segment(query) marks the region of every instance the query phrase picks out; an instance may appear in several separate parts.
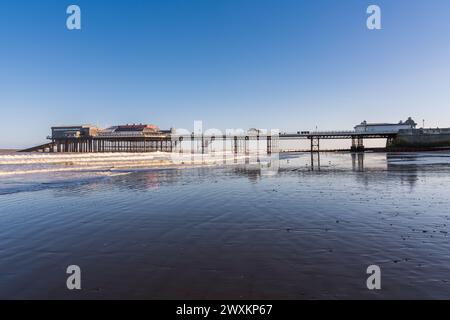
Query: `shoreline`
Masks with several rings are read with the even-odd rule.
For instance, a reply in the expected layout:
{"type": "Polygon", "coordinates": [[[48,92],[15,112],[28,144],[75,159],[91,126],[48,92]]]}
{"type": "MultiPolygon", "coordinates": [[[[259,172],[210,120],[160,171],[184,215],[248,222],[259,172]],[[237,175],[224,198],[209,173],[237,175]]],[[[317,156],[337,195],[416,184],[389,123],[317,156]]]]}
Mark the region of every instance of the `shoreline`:
{"type": "Polygon", "coordinates": [[[76,153],[72,154],[62,153],[8,154],[0,155],[0,177],[48,173],[79,172],[113,172],[123,170],[165,168],[189,168],[201,166],[223,166],[236,165],[241,163],[247,159],[254,158],[258,160],[266,158],[267,154],[255,155],[235,155],[231,153],[201,154],[183,154],[163,152],[156,152],[152,153],[76,153]]]}
{"type": "MultiPolygon", "coordinates": [[[[427,152],[431,152],[450,151],[450,147],[423,147],[419,148],[411,147],[405,147],[399,148],[401,147],[391,148],[379,148],[373,147],[375,148],[366,148],[362,151],[354,151],[350,149],[328,149],[316,151],[312,153],[363,153],[367,152],[372,153],[393,153],[400,152],[404,153],[427,152]]],[[[280,153],[311,153],[311,150],[287,150],[285,151],[280,151],[280,153]]]]}

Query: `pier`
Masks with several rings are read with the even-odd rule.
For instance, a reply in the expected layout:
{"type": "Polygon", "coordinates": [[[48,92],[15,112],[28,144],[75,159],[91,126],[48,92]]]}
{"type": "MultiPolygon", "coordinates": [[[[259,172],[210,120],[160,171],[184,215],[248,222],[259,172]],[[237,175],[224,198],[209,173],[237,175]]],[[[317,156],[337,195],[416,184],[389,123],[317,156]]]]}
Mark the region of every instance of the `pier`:
{"type": "Polygon", "coordinates": [[[21,151],[24,152],[78,153],[126,152],[154,152],[158,151],[165,152],[187,152],[183,146],[188,146],[189,152],[194,153],[208,153],[212,144],[219,143],[223,146],[223,150],[229,150],[235,153],[250,153],[251,145],[255,144],[259,150],[264,150],[269,154],[277,150],[278,146],[279,135],[271,132],[267,133],[256,129],[228,134],[180,134],[172,130],[161,130],[155,125],[132,124],[134,125],[124,125],[101,129],[89,125],[52,127],[52,135],[47,137],[51,142],[21,151]]]}
{"type": "Polygon", "coordinates": [[[257,150],[264,150],[269,154],[279,151],[279,142],[285,140],[309,140],[311,156],[316,153],[320,157],[321,148],[320,144],[322,140],[340,140],[344,139],[352,141],[350,151],[355,152],[365,152],[364,141],[368,139],[386,139],[386,148],[393,144],[400,132],[415,130],[416,123],[409,117],[405,122],[393,123],[368,123],[364,121],[351,131],[299,131],[292,133],[254,129],[242,130],[229,134],[187,133],[182,134],[173,129],[167,130],[160,130],[156,125],[142,124],[132,124],[120,125],[102,129],[89,125],[52,127],[52,135],[47,137],[51,142],[21,151],[28,152],[38,151],[47,152],[81,153],[116,152],[185,152],[183,146],[189,145],[189,151],[193,153],[208,153],[212,144],[221,143],[224,151],[229,150],[235,153],[250,153],[250,145],[257,145],[257,150]]]}
{"type": "Polygon", "coordinates": [[[157,151],[166,152],[180,151],[180,147],[183,142],[190,142],[192,146],[191,151],[197,151],[200,153],[206,153],[210,144],[215,141],[220,141],[224,144],[232,145],[231,149],[236,153],[243,152],[248,154],[250,141],[255,141],[266,144],[267,153],[277,152],[279,141],[288,140],[310,140],[310,152],[317,153],[321,151],[320,144],[320,140],[329,140],[344,139],[351,140],[351,151],[356,152],[364,152],[365,149],[364,144],[364,139],[387,139],[387,144],[395,138],[397,134],[388,132],[374,133],[359,133],[352,131],[334,131],[332,132],[290,133],[282,133],[278,135],[252,135],[248,134],[234,135],[196,135],[192,134],[188,136],[169,133],[164,133],[147,137],[87,136],[57,138],[49,137],[52,141],[48,143],[23,150],[21,152],[44,152],[83,153],[90,152],[94,153],[103,152],[153,152],[157,151]]]}
{"type": "Polygon", "coordinates": [[[50,143],[50,152],[59,152],[82,153],[90,152],[94,153],[103,152],[150,152],[159,151],[172,152],[175,143],[171,139],[170,135],[162,135],[157,137],[145,138],[138,138],[134,137],[124,138],[110,138],[88,137],[78,138],[54,139],[52,143],[50,143]]]}
{"type": "Polygon", "coordinates": [[[387,146],[397,136],[398,132],[387,131],[383,132],[368,132],[346,131],[326,131],[322,132],[306,132],[288,133],[284,133],[280,134],[279,139],[284,140],[309,139],[311,147],[310,152],[320,152],[320,140],[335,140],[344,139],[351,140],[351,151],[358,152],[362,152],[365,150],[364,143],[364,139],[387,139],[387,146]]]}

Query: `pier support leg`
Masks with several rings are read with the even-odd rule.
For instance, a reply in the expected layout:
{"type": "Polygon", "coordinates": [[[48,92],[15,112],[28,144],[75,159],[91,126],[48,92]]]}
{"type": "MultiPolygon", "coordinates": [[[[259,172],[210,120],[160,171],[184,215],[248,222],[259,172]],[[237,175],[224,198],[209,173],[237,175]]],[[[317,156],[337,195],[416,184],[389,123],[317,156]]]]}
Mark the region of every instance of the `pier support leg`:
{"type": "Polygon", "coordinates": [[[389,137],[388,136],[386,143],[386,148],[388,149],[393,146],[395,139],[395,137],[391,137],[393,136],[389,137]]]}
{"type": "Polygon", "coordinates": [[[356,138],[354,137],[352,137],[352,139],[351,152],[356,152],[357,150],[357,145],[356,138]]]}
{"type": "Polygon", "coordinates": [[[201,151],[203,155],[205,151],[205,145],[204,136],[202,133],[201,142],[201,151]]]}
{"type": "Polygon", "coordinates": [[[249,153],[249,144],[250,144],[249,140],[249,136],[246,136],[244,142],[244,151],[247,156],[249,153]]]}
{"type": "Polygon", "coordinates": [[[352,152],[364,152],[365,149],[363,141],[363,137],[359,136],[355,137],[352,137],[351,153],[352,152]]]}
{"type": "Polygon", "coordinates": [[[357,151],[360,152],[364,152],[365,146],[364,148],[363,139],[362,137],[358,137],[357,142],[357,151]]]}
{"type": "Polygon", "coordinates": [[[311,147],[310,154],[311,152],[311,169],[313,172],[315,167],[314,164],[314,157],[316,154],[317,158],[317,167],[320,172],[320,138],[318,137],[310,137],[311,147]]]}

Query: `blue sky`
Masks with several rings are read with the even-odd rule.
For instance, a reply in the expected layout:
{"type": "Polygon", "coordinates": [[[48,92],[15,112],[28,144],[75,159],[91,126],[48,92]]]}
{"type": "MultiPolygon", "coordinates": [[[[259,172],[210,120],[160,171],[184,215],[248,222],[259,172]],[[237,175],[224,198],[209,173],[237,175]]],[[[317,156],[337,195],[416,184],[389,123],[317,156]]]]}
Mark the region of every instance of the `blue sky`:
{"type": "Polygon", "coordinates": [[[145,122],[156,124],[163,128],[176,127],[192,129],[194,120],[203,120],[206,128],[277,128],[283,131],[313,129],[316,125],[323,130],[350,129],[361,120],[391,122],[411,116],[421,123],[424,118],[427,126],[450,127],[450,1],[446,0],[372,0],[163,0],[156,1],[44,0],[36,1],[2,0],[0,6],[0,148],[24,147],[45,141],[51,125],[89,123],[104,127],[115,124],[145,122]],[[366,8],[371,4],[378,4],[382,10],[382,31],[369,31],[366,27],[366,8]],[[82,12],[82,31],[66,30],[66,8],[71,4],[80,5],[82,12]]]}

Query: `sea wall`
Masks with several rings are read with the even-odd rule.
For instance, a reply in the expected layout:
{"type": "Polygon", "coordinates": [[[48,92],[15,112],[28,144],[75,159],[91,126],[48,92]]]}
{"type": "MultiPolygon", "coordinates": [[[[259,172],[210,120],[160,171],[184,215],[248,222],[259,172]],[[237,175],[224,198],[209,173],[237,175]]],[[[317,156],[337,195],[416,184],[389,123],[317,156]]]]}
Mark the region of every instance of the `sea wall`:
{"type": "Polygon", "coordinates": [[[398,135],[392,142],[388,144],[387,148],[391,150],[406,148],[417,149],[449,148],[450,148],[450,129],[411,129],[407,130],[400,130],[398,135]]]}

